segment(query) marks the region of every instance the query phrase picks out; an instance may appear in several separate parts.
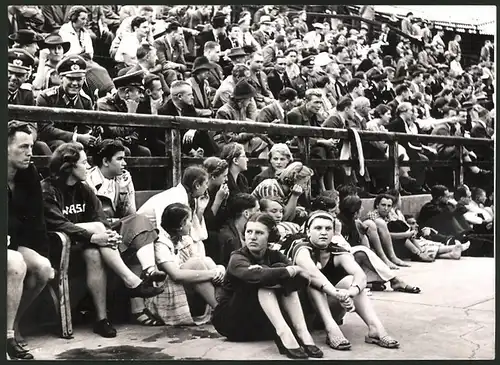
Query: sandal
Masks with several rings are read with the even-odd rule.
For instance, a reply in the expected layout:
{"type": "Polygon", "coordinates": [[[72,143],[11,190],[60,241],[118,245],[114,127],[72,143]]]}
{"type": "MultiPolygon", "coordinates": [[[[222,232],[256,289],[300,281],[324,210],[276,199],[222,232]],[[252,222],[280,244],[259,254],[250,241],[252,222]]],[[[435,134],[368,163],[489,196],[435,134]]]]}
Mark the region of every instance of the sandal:
{"type": "Polygon", "coordinates": [[[381,347],[392,349],[393,348],[399,348],[400,345],[399,342],[388,335],[381,337],[377,337],[365,336],[365,342],[371,344],[375,344],[381,347]]]}
{"type": "Polygon", "coordinates": [[[421,289],[418,287],[413,286],[409,285],[404,286],[406,287],[393,288],[393,291],[417,294],[421,292],[421,289]]]}
{"type": "Polygon", "coordinates": [[[350,349],[352,345],[351,344],[345,337],[337,336],[330,338],[328,335],[326,339],[326,344],[333,349],[338,350],[344,351],[350,349]]]}
{"type": "Polygon", "coordinates": [[[386,289],[386,287],[384,283],[378,282],[372,282],[371,284],[370,282],[370,287],[371,291],[385,291],[386,289]]]}
{"type": "Polygon", "coordinates": [[[133,320],[137,323],[146,326],[164,326],[165,322],[160,318],[159,318],[152,313],[149,309],[145,308],[143,308],[145,309],[141,312],[133,314],[133,320]]]}
{"type": "Polygon", "coordinates": [[[159,282],[163,282],[166,278],[166,273],[155,268],[151,268],[153,269],[147,269],[142,272],[140,278],[145,281],[148,282],[155,282],[155,283],[159,282]]]}

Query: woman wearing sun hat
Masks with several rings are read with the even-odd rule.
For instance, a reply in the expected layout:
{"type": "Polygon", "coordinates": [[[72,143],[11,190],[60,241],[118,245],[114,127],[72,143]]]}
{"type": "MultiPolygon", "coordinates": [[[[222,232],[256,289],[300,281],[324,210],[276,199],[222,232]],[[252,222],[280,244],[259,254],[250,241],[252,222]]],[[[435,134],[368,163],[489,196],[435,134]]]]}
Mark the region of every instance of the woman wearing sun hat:
{"type": "Polygon", "coordinates": [[[41,49],[39,53],[39,61],[38,66],[33,84],[33,88],[35,92],[41,90],[46,89],[50,87],[59,85],[61,81],[56,71],[56,67],[59,62],[70,49],[70,42],[64,41],[58,32],[49,34],[44,40],[41,46],[41,49]]]}

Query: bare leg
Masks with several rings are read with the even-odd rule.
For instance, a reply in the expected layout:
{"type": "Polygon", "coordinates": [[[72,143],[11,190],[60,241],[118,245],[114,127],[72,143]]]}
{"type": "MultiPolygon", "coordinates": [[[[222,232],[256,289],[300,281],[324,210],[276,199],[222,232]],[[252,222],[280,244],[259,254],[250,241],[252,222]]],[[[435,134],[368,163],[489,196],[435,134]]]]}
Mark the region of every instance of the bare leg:
{"type": "Polygon", "coordinates": [[[262,288],[258,290],[258,299],[261,307],[275,329],[277,334],[280,338],[286,348],[295,349],[299,347],[299,345],[293,333],[286,322],[281,311],[275,291],[271,289],[262,288]]]}
{"type": "MultiPolygon", "coordinates": [[[[364,289],[361,293],[353,298],[354,303],[356,312],[363,320],[367,324],[368,328],[368,335],[372,337],[382,337],[388,334],[384,327],[377,315],[373,307],[372,303],[366,294],[364,289]]],[[[342,288],[346,289],[350,287],[353,280],[353,276],[347,276],[339,282],[336,286],[338,288],[342,288]]]]}
{"type": "Polygon", "coordinates": [[[390,233],[387,227],[387,223],[381,218],[377,218],[375,221],[380,240],[384,249],[387,254],[387,256],[391,262],[399,266],[407,267],[412,266],[399,259],[396,255],[394,250],[393,243],[390,233]]]}
{"type": "Polygon", "coordinates": [[[22,255],[27,268],[26,276],[24,282],[24,288],[21,301],[18,309],[14,327],[16,330],[16,338],[20,344],[26,344],[19,331],[19,324],[20,320],[27,309],[44,288],[50,279],[54,277],[54,270],[52,269],[50,261],[33,250],[26,247],[20,246],[17,251],[22,255]]]}
{"type": "Polygon", "coordinates": [[[461,257],[462,248],[458,245],[446,246],[443,245],[439,247],[437,255],[438,258],[447,259],[452,259],[459,260],[461,257]]]}
{"type": "Polygon", "coordinates": [[[116,273],[123,281],[126,287],[131,288],[136,288],[141,284],[142,280],[129,269],[125,264],[122,259],[118,250],[108,247],[99,247],[99,252],[101,253],[102,259],[110,269],[116,273]]]}
{"type": "Polygon", "coordinates": [[[391,269],[398,269],[398,267],[387,257],[385,253],[382,245],[381,238],[379,235],[377,225],[373,220],[366,220],[362,223],[365,223],[368,227],[367,234],[370,244],[375,252],[382,261],[391,269]]]}
{"type": "Polygon", "coordinates": [[[313,288],[309,287],[308,292],[310,299],[317,312],[320,316],[324,324],[326,332],[328,337],[344,337],[343,333],[333,318],[328,301],[326,294],[323,293],[313,288]]]}
{"type": "Polygon", "coordinates": [[[105,270],[99,250],[95,248],[91,248],[84,250],[83,257],[86,264],[87,274],[87,285],[93,299],[96,310],[97,321],[107,318],[106,309],[106,287],[107,279],[105,270]]]}
{"type": "MultiPolygon", "coordinates": [[[[193,285],[194,290],[201,295],[206,302],[214,309],[218,303],[215,297],[215,288],[212,282],[203,282],[201,283],[197,283],[193,285]]],[[[202,270],[212,270],[216,265],[210,258],[206,257],[204,258],[194,258],[190,259],[181,266],[181,269],[202,270]]]]}
{"type": "MultiPolygon", "coordinates": [[[[138,287],[141,283],[141,279],[130,270],[124,263],[122,259],[118,250],[108,247],[99,247],[98,249],[102,257],[102,259],[110,269],[116,273],[122,280],[127,288],[134,288],[138,287]]],[[[100,233],[105,232],[106,228],[102,223],[98,222],[91,222],[87,223],[79,223],[78,226],[82,227],[93,233],[100,233]]]]}
{"type": "Polygon", "coordinates": [[[23,258],[22,254],[16,251],[8,249],[7,254],[7,300],[6,307],[7,311],[6,320],[7,338],[14,338],[14,325],[23,292],[23,284],[27,270],[27,266],[23,258]]]}
{"type": "MultiPolygon", "coordinates": [[[[152,243],[144,246],[139,249],[136,254],[137,258],[139,261],[143,270],[150,268],[155,266],[155,261],[154,244],[152,243]]],[[[135,274],[139,275],[142,273],[140,272],[134,271],[135,274]]]]}
{"type": "MultiPolygon", "coordinates": [[[[140,313],[144,310],[145,306],[144,299],[142,298],[130,298],[131,314],[136,314],[140,313]]],[[[140,274],[142,270],[140,265],[131,265],[131,269],[136,275],[140,275],[140,274]]]]}
{"type": "Polygon", "coordinates": [[[288,314],[291,320],[293,326],[298,337],[302,340],[303,344],[308,345],[314,345],[314,341],[311,335],[308,331],[300,301],[299,297],[297,292],[293,292],[286,296],[281,296],[280,301],[283,307],[288,314]]]}

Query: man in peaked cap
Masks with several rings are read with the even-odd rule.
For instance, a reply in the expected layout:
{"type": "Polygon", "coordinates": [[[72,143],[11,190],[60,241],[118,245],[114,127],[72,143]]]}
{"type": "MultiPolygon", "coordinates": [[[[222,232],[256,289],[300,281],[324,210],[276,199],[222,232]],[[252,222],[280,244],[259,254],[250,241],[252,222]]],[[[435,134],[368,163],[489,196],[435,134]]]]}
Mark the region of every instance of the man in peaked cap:
{"type": "MultiPolygon", "coordinates": [[[[8,104],[34,106],[35,102],[31,84],[26,83],[35,61],[33,57],[25,50],[21,49],[10,49],[8,52],[8,104]]],[[[51,150],[43,141],[37,141],[37,123],[28,123],[31,130],[34,142],[33,152],[38,155],[51,155],[51,150]]]]}
{"type": "MultiPolygon", "coordinates": [[[[38,96],[36,102],[36,106],[48,107],[93,110],[92,100],[82,89],[85,82],[85,78],[87,66],[85,60],[81,57],[77,55],[71,55],[60,61],[56,67],[56,71],[61,79],[61,85],[52,87],[41,92],[38,96]]],[[[53,122],[47,121],[39,126],[40,139],[46,142],[53,151],[60,145],[66,142],[76,141],[81,143],[85,146],[93,145],[97,138],[90,133],[94,131],[91,126],[81,124],[77,125],[69,123],[59,123],[56,128],[53,122]]]]}
{"type": "Polygon", "coordinates": [[[8,49],[8,103],[18,105],[34,105],[34,99],[30,84],[26,84],[29,74],[32,72],[35,61],[31,54],[23,49],[8,49]]]}
{"type": "MultiPolygon", "coordinates": [[[[145,75],[144,71],[140,70],[132,73],[128,73],[113,79],[114,84],[117,91],[114,95],[108,95],[101,98],[96,103],[98,111],[116,112],[123,113],[136,113],[140,102],[144,92],[143,79],[145,75]]],[[[125,146],[129,149],[125,154],[135,156],[152,156],[149,149],[139,144],[139,134],[135,127],[104,126],[102,137],[113,139],[117,138],[121,140],[125,146]]]]}
{"type": "Polygon", "coordinates": [[[270,32],[271,20],[270,16],[266,15],[262,15],[260,19],[259,25],[259,29],[253,33],[253,36],[255,40],[259,43],[260,47],[265,47],[270,39],[270,32]]]}

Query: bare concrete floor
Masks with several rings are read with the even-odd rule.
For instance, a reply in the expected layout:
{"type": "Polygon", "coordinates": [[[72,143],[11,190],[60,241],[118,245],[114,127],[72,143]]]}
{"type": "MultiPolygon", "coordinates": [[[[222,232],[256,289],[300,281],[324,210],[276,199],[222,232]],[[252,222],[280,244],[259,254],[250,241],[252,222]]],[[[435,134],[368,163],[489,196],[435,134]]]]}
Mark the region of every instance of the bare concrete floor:
{"type": "MultiPolygon", "coordinates": [[[[351,351],[337,351],[325,346],[325,335],[323,331],[314,331],[313,336],[325,353],[325,359],[382,360],[411,359],[427,360],[436,359],[494,359],[495,339],[495,260],[491,258],[466,258],[459,261],[439,260],[433,263],[412,263],[412,268],[399,269],[399,274],[410,284],[418,286],[423,290],[420,294],[407,294],[388,291],[373,293],[371,298],[382,321],[391,335],[400,341],[401,346],[398,350],[387,349],[364,343],[366,326],[356,314],[348,314],[341,329],[353,345],[351,351]]],[[[37,360],[73,359],[190,359],[223,360],[285,360],[272,342],[232,343],[219,336],[211,325],[185,328],[159,327],[154,328],[135,325],[118,325],[118,338],[106,339],[93,334],[91,328],[75,327],[74,339],[68,340],[58,338],[52,335],[26,337],[37,360]]]]}

